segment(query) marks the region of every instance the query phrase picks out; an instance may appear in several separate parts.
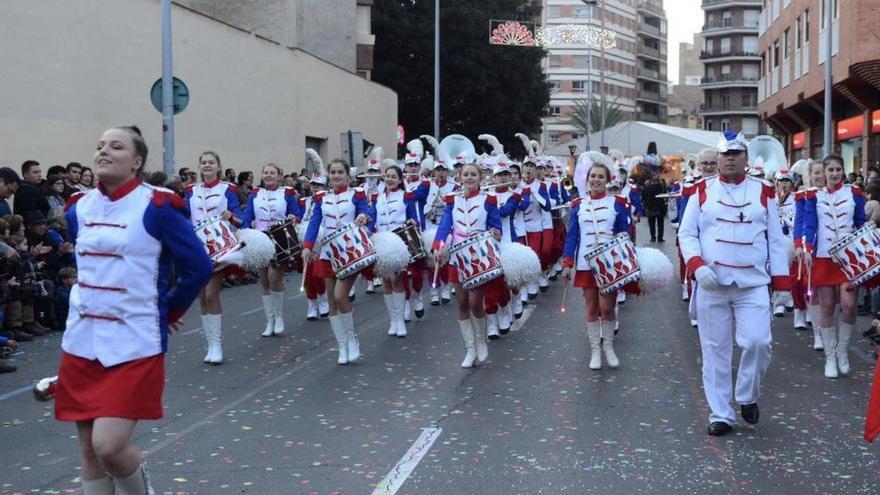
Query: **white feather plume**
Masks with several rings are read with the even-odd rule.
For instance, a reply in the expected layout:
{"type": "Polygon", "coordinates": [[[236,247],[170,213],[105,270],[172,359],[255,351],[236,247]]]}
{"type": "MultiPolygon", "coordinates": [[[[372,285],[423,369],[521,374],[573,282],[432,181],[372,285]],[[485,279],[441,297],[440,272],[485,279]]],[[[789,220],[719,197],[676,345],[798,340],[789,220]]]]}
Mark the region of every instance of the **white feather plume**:
{"type": "Polygon", "coordinates": [[[436,150],[436,149],[439,145],[439,143],[437,139],[433,136],[429,135],[420,135],[420,138],[423,139],[428,142],[432,149],[432,150],[436,150]]]}
{"type": "Polygon", "coordinates": [[[238,239],[245,244],[240,251],[242,256],[240,265],[243,270],[252,271],[267,267],[275,257],[276,253],[275,246],[272,240],[263,232],[252,229],[239,229],[236,234],[238,239]]]}
{"type": "Polygon", "coordinates": [[[809,167],[810,159],[800,159],[791,166],[790,172],[799,176],[803,178],[809,174],[809,167]]]}
{"type": "Polygon", "coordinates": [[[639,264],[641,275],[638,285],[640,291],[642,295],[646,295],[658,292],[667,287],[673,278],[673,267],[668,257],[656,248],[641,247],[636,247],[636,254],[639,264]]]}
{"type": "Polygon", "coordinates": [[[409,250],[403,240],[397,235],[392,232],[377,232],[372,239],[373,245],[377,256],[377,260],[373,268],[376,276],[383,278],[387,278],[392,276],[405,270],[410,260],[409,250]]]}
{"type": "Polygon", "coordinates": [[[574,184],[582,198],[587,197],[589,193],[589,187],[587,184],[587,179],[590,169],[594,163],[600,163],[606,165],[614,175],[613,164],[609,157],[597,151],[588,151],[581,154],[578,158],[573,177],[574,184]]]}
{"type": "Polygon", "coordinates": [[[313,162],[315,166],[315,170],[322,176],[326,175],[326,171],[322,159],[316,150],[308,147],[305,151],[308,158],[313,162]]]}
{"type": "Polygon", "coordinates": [[[510,288],[522,288],[536,281],[541,273],[541,267],[539,259],[533,250],[519,243],[508,242],[501,245],[500,260],[506,283],[510,288]]]}
{"type": "Polygon", "coordinates": [[[374,146],[370,152],[366,161],[365,159],[366,165],[374,161],[379,163],[383,160],[384,156],[384,149],[380,146],[374,146]]]}
{"type": "Polygon", "coordinates": [[[493,147],[492,154],[493,156],[504,155],[504,147],[500,142],[494,135],[488,134],[480,134],[477,139],[485,141],[493,147]]]}
{"type": "Polygon", "coordinates": [[[527,153],[528,157],[534,158],[535,156],[534,150],[532,147],[531,142],[527,135],[523,133],[515,133],[515,137],[519,138],[523,145],[527,153]]]}
{"type": "Polygon", "coordinates": [[[406,145],[406,147],[411,156],[408,155],[406,158],[407,161],[420,162],[424,155],[424,146],[420,139],[414,139],[409,141],[406,145]]]}
{"type": "Polygon", "coordinates": [[[543,149],[538,141],[534,140],[530,141],[531,146],[533,149],[536,156],[543,156],[544,154],[543,149]]]}
{"type": "Polygon", "coordinates": [[[638,164],[643,163],[643,158],[640,156],[634,156],[627,160],[623,166],[628,175],[631,175],[633,168],[638,164]]]}
{"type": "Polygon", "coordinates": [[[620,150],[616,149],[611,149],[608,154],[608,155],[614,162],[615,163],[622,163],[625,159],[625,155],[620,150]]]}

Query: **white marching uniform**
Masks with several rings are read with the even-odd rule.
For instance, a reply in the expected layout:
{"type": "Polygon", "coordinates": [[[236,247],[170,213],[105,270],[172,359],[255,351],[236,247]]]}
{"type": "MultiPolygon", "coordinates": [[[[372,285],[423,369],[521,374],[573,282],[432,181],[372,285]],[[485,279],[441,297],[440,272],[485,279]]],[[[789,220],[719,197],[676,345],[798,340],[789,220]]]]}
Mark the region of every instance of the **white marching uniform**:
{"type": "Polygon", "coordinates": [[[779,220],[774,190],[770,184],[756,178],[745,176],[740,183],[727,183],[721,178],[713,178],[695,184],[696,190],[685,209],[678,235],[683,256],[691,273],[704,266],[711,270],[718,282],[718,290],[710,291],[698,285],[690,302],[692,315],[696,312],[703,359],[703,385],[711,413],[709,422],[735,423],[735,413],[731,406],[733,337],[737,345],[743,349],[736,380],[735,401],[741,405],[757,403],[761,382],[771,360],[770,304],[768,286],[772,284],[776,290],[789,290],[787,247],[779,220]]]}

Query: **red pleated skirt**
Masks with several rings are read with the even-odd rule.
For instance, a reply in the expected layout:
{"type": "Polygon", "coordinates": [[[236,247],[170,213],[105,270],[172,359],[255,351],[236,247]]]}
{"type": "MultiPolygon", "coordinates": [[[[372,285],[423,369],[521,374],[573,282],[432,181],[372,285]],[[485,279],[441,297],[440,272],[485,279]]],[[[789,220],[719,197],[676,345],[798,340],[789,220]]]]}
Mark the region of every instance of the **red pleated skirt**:
{"type": "Polygon", "coordinates": [[[598,288],[598,284],[596,280],[594,275],[591,270],[578,270],[575,275],[574,284],[575,287],[588,288],[598,288]]]}
{"type": "Polygon", "coordinates": [[[830,286],[836,286],[848,282],[848,280],[842,269],[830,258],[815,258],[812,264],[812,283],[813,287],[830,286]]]}
{"type": "Polygon", "coordinates": [[[163,415],[161,399],[164,387],[164,354],[139,359],[110,367],[105,367],[97,360],[92,361],[63,352],[60,366],[55,399],[55,418],[61,421],[85,421],[105,417],[111,417],[137,420],[146,419],[160,419],[163,415]]]}

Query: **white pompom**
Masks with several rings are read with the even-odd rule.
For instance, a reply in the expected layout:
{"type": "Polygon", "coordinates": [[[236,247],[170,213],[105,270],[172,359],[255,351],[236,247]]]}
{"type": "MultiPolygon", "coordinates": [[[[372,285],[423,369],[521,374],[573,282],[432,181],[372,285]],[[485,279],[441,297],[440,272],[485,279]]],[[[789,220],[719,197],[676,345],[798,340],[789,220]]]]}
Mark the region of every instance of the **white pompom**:
{"type": "Polygon", "coordinates": [[[244,247],[240,250],[242,257],[240,265],[243,270],[252,271],[267,267],[275,257],[276,252],[274,242],[263,232],[252,229],[239,229],[236,234],[239,240],[244,243],[244,247]]]}
{"type": "Polygon", "coordinates": [[[667,256],[657,249],[653,248],[636,246],[636,252],[640,268],[641,276],[638,284],[639,290],[643,295],[650,294],[661,290],[668,286],[673,277],[673,266],[667,256]]]}
{"type": "Polygon", "coordinates": [[[392,232],[379,232],[373,236],[372,241],[377,257],[377,261],[373,267],[375,275],[381,278],[391,277],[404,271],[409,263],[410,259],[410,253],[404,241],[397,235],[392,232]]]}
{"type": "Polygon", "coordinates": [[[436,235],[437,229],[430,229],[422,232],[422,243],[425,250],[427,254],[426,259],[426,264],[428,268],[433,268],[434,266],[433,245],[434,239],[436,235]]]}
{"type": "Polygon", "coordinates": [[[533,250],[519,243],[508,242],[501,245],[500,260],[506,283],[510,288],[521,288],[536,281],[540,275],[541,269],[540,261],[533,250]]]}

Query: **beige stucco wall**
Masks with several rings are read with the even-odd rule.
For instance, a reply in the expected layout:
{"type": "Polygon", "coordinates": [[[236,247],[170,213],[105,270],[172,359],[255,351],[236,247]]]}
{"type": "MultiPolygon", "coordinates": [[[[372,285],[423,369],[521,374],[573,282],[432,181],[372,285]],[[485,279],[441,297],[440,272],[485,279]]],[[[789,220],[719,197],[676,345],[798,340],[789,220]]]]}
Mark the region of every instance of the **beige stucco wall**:
{"type": "MultiPolygon", "coordinates": [[[[150,105],[148,89],[161,74],[161,21],[159,0],[41,0],[5,0],[0,3],[0,31],[3,41],[0,57],[0,164],[16,166],[30,157],[46,165],[71,161],[92,162],[93,147],[104,128],[114,125],[136,123],[143,129],[151,152],[148,169],[162,168],[161,115],[150,105]]],[[[201,150],[212,149],[220,153],[224,167],[255,170],[268,161],[276,162],[287,171],[303,167],[306,136],[328,139],[320,151],[325,159],[340,155],[340,133],[350,129],[362,131],[365,139],[394,151],[397,101],[396,93],[298,50],[291,50],[178,6],[173,11],[175,75],[187,83],[192,97],[188,108],[176,117],[177,167],[194,165],[201,150]]]]}

